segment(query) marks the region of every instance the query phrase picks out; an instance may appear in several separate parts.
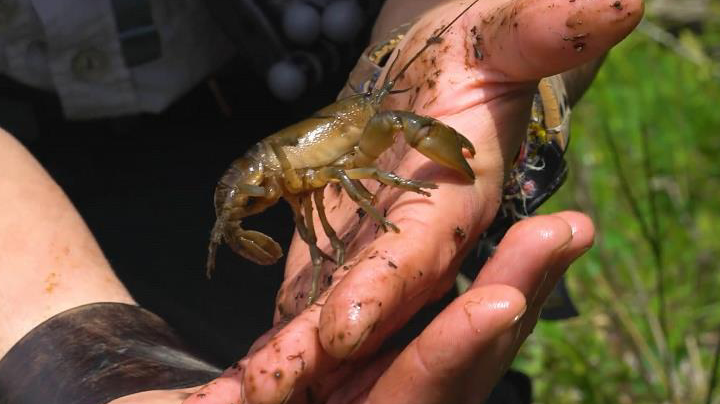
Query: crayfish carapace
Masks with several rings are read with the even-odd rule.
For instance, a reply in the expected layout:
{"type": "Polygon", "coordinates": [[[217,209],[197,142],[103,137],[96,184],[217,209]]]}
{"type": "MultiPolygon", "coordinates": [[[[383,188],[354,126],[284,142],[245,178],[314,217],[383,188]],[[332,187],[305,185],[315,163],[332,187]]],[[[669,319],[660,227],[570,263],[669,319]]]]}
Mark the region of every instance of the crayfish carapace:
{"type": "Polygon", "coordinates": [[[474,180],[474,174],[461,152],[465,148],[473,156],[475,152],[472,142],[452,128],[435,119],[404,111],[380,111],[381,104],[387,96],[405,90],[393,90],[396,82],[408,68],[427,48],[441,41],[441,37],[477,0],[475,0],[449,23],[437,31],[391,80],[389,73],[382,87],[342,99],[320,110],[310,118],[288,127],[260,141],[243,156],[234,161],[219,181],[215,193],[216,221],[211,233],[207,263],[208,277],[213,270],[217,246],[224,240],[236,253],[261,265],[273,265],[283,254],[281,246],[266,234],[241,228],[242,218],[261,212],[283,197],[292,207],[298,234],[309,246],[313,269],[311,289],[307,299],[311,304],[317,296],[321,265],[326,258],[340,265],[344,262],[345,246],[328,222],[323,202],[324,188],[330,183],[338,183],[359,207],[384,228],[399,232],[398,228],[371,204],[373,196],[358,180],[373,179],[383,184],[429,196],[427,189],[437,188],[437,184],[403,178],[372,166],[374,161],[393,144],[395,133],[402,132],[407,143],[433,161],[457,171],[468,181],[474,180]],[[334,250],[334,257],[330,257],[318,247],[313,222],[312,198],[314,202],[320,222],[334,250]]]}

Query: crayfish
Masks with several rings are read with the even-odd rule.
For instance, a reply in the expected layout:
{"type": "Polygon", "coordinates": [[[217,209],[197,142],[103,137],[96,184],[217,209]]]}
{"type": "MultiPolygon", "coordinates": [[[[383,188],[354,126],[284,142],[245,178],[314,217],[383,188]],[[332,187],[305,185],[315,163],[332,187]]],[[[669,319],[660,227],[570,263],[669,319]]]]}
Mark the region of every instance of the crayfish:
{"type": "Polygon", "coordinates": [[[317,298],[322,261],[328,259],[340,265],[344,262],[345,246],[328,221],[323,203],[324,189],[330,183],[339,184],[354,202],[383,228],[401,231],[372,204],[373,196],[359,180],[372,179],[386,185],[429,196],[426,190],[438,188],[434,183],[407,179],[374,167],[374,161],[393,144],[396,132],[402,132],[407,143],[433,161],[457,171],[468,181],[473,181],[475,177],[462,152],[464,148],[472,155],[476,154],[472,143],[457,131],[435,119],[405,111],[379,111],[386,96],[407,90],[394,90],[397,81],[414,61],[429,47],[441,41],[441,36],[478,0],[475,0],[450,22],[428,39],[423,47],[391,78],[389,72],[380,88],[349,96],[321,109],[310,118],[290,126],[258,142],[243,156],[233,161],[217,184],[214,197],[217,218],[211,233],[207,263],[207,276],[213,271],[217,246],[224,240],[234,252],[258,264],[267,265],[275,263],[283,254],[282,247],[270,237],[257,231],[243,229],[241,225],[242,218],[259,213],[283,197],[293,209],[296,228],[301,238],[309,247],[313,270],[311,289],[308,295],[309,305],[317,298]],[[334,257],[330,257],[318,247],[313,221],[312,198],[315,203],[318,217],[334,251],[334,257]]]}

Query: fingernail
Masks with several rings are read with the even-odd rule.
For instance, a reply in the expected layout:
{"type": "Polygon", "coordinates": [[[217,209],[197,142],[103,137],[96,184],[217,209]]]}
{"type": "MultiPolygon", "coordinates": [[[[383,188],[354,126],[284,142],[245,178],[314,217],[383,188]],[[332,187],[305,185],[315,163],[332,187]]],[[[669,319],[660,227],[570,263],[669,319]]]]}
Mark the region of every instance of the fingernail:
{"type": "Polygon", "coordinates": [[[488,330],[496,330],[499,332],[503,332],[515,324],[521,319],[525,312],[527,307],[524,302],[520,303],[516,299],[497,296],[493,298],[482,298],[478,300],[471,300],[465,303],[464,309],[468,316],[470,324],[476,332],[485,332],[488,330]]]}
{"type": "Polygon", "coordinates": [[[574,229],[571,228],[571,231],[569,235],[566,240],[555,249],[555,253],[561,252],[568,248],[571,244],[573,240],[574,234],[574,229]]]}
{"type": "Polygon", "coordinates": [[[577,223],[574,222],[570,224],[571,230],[571,235],[573,236],[577,233],[578,229],[577,227],[577,223]]]}
{"type": "Polygon", "coordinates": [[[511,325],[513,325],[517,323],[521,320],[525,313],[527,309],[527,306],[523,304],[520,311],[518,313],[513,319],[511,325]]]}

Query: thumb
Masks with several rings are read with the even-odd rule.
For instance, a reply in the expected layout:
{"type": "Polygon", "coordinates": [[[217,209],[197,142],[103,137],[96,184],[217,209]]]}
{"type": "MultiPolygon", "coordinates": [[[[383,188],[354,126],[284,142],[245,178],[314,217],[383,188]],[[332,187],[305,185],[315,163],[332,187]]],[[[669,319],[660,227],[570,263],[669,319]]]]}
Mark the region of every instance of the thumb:
{"type": "Polygon", "coordinates": [[[424,404],[478,401],[487,395],[504,371],[505,364],[498,360],[512,344],[517,333],[517,321],[525,311],[527,301],[519,290],[506,285],[496,284],[475,288],[460,296],[438,315],[426,329],[399,355],[371,389],[365,402],[398,404],[403,403],[424,404]]]}
{"type": "Polygon", "coordinates": [[[643,12],[643,0],[523,0],[517,1],[491,0],[475,13],[475,31],[474,46],[486,64],[505,75],[507,81],[529,81],[564,72],[601,56],[630,33],[641,20],[643,12]]]}

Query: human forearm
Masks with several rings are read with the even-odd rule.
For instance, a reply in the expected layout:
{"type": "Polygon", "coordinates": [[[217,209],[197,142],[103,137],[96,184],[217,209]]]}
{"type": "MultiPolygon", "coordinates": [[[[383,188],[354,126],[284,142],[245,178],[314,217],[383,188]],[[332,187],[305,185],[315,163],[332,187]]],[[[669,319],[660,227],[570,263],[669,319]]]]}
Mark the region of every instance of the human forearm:
{"type": "Polygon", "coordinates": [[[65,194],[26,149],[6,132],[0,130],[0,237],[0,334],[0,358],[24,335],[41,322],[65,310],[88,303],[103,301],[133,303],[132,298],[115,276],[92,235],[65,194]]]}

